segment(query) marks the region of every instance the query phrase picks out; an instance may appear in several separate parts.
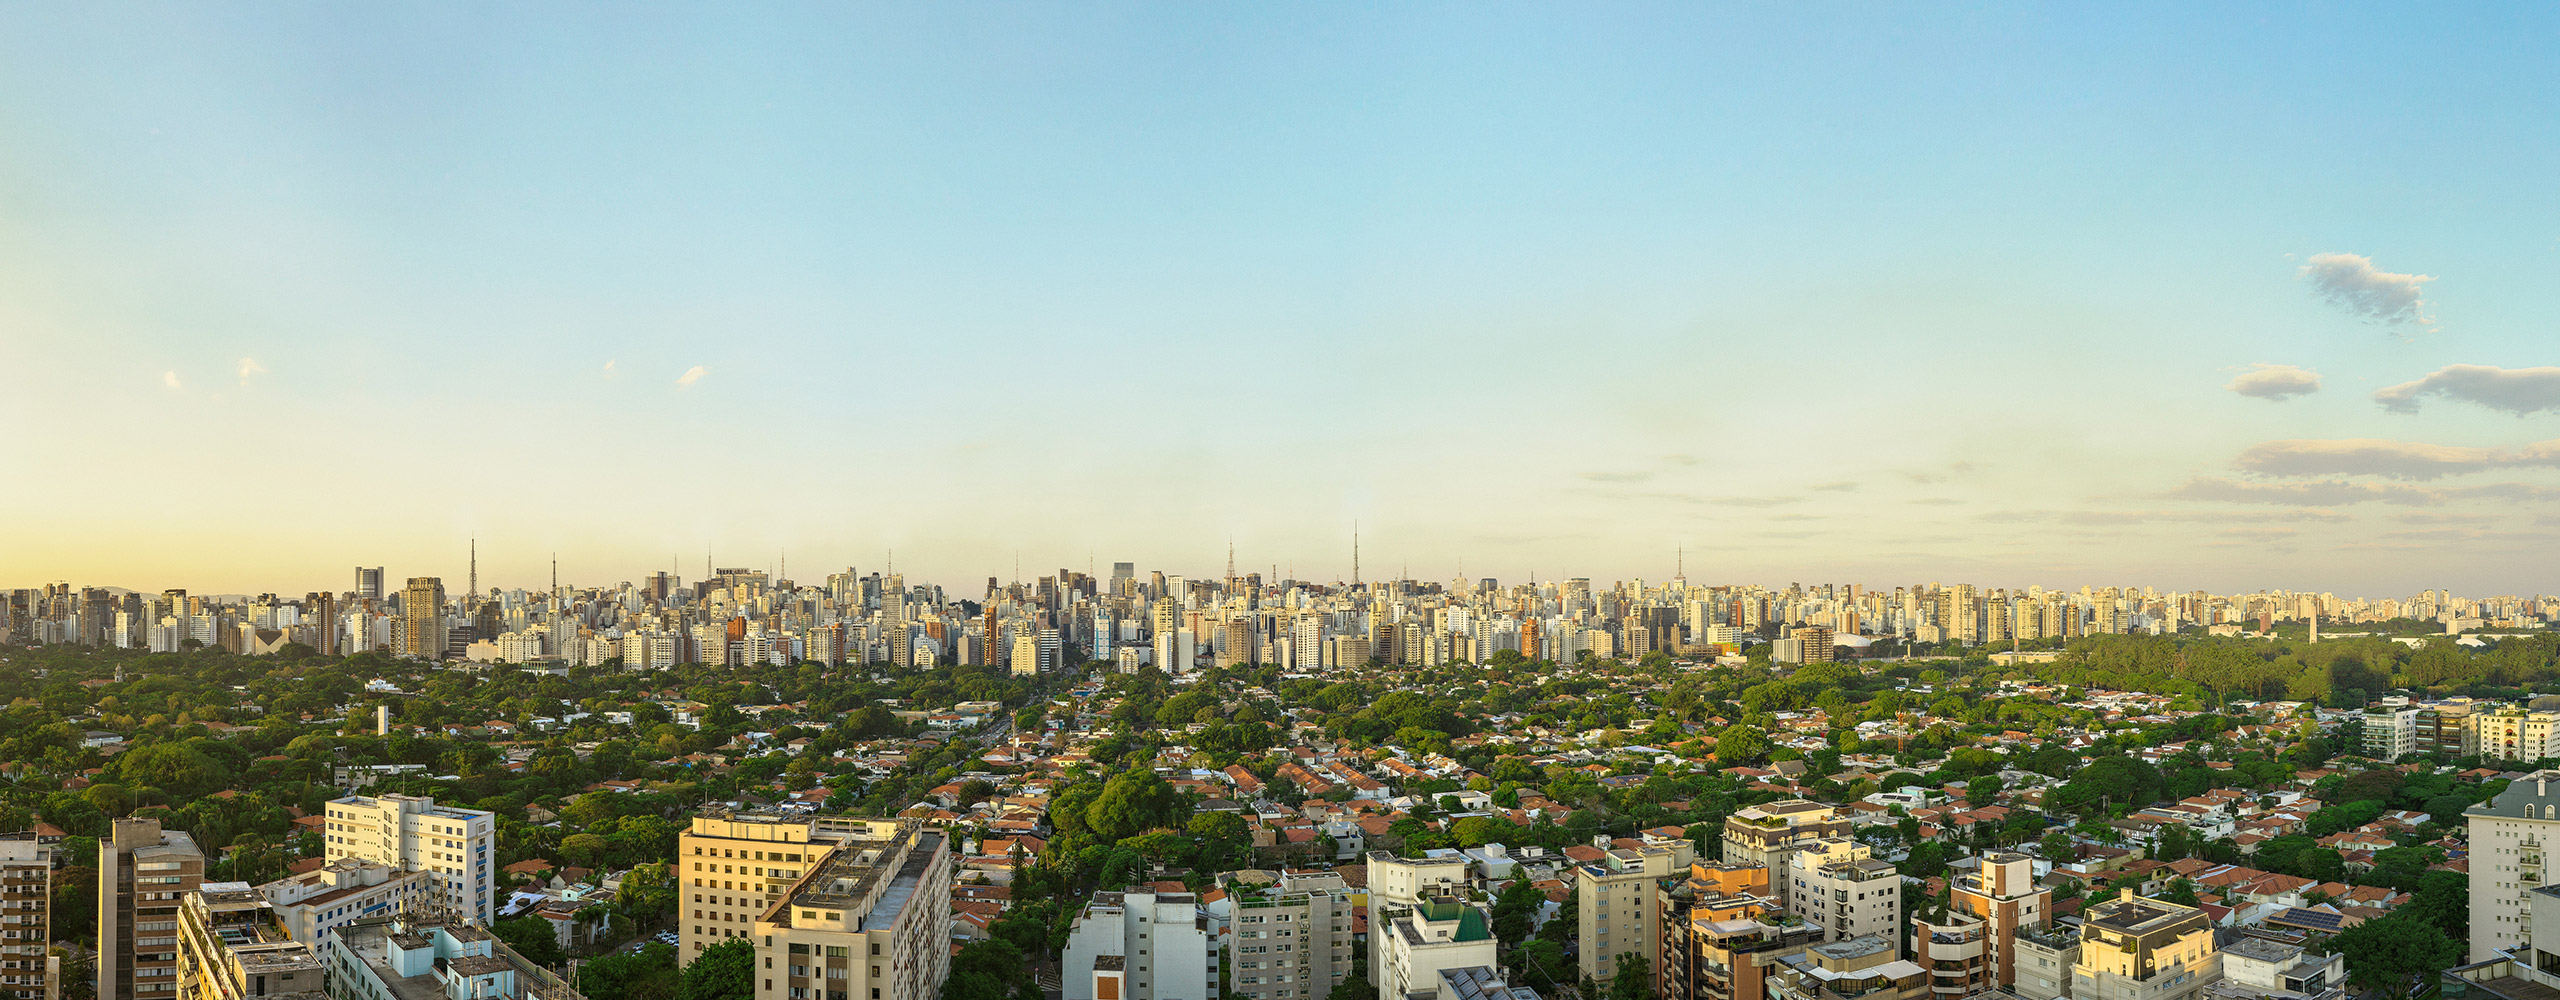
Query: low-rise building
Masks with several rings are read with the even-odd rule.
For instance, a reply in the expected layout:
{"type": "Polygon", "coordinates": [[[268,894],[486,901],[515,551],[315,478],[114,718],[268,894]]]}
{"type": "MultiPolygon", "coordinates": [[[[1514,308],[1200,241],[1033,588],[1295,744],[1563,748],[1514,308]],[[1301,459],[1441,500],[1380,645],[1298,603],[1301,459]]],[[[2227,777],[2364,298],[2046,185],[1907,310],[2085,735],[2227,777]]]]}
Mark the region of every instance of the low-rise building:
{"type": "Polygon", "coordinates": [[[178,975],[180,995],[194,1000],[246,1000],[255,996],[284,1000],[326,1000],[321,961],[310,942],[293,939],[266,900],[246,882],[210,882],[185,897],[179,908],[179,946],[178,975]]]}
{"type": "Polygon", "coordinates": [[[1928,973],[1916,963],[1902,957],[1894,934],[1852,937],[1808,946],[1798,953],[1779,956],[1765,985],[1768,1000],[1920,1000],[1931,995],[1928,973]]]}
{"type": "Polygon", "coordinates": [[[1497,943],[1492,933],[1490,915],[1481,908],[1452,898],[1396,909],[1372,921],[1371,980],[1377,987],[1380,1000],[1413,1000],[1416,994],[1427,997],[1436,994],[1441,971],[1497,964],[1497,943]]]}
{"type": "Polygon", "coordinates": [[[473,998],[477,1000],[584,1000],[557,976],[525,959],[483,928],[458,921],[398,918],[358,922],[336,930],[321,942],[320,955],[328,976],[328,991],[333,1000],[415,1000],[422,997],[473,998]]]}

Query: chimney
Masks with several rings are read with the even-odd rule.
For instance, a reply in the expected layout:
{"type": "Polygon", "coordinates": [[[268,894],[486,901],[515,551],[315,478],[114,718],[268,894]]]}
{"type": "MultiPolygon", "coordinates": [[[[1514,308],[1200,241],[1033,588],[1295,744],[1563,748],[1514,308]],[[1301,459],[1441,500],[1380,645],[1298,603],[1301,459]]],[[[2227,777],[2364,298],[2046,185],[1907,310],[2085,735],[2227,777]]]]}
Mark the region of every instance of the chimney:
{"type": "Polygon", "coordinates": [[[2119,902],[2126,903],[2130,903],[2134,901],[2135,897],[2134,889],[2127,887],[2120,889],[2119,902]]]}

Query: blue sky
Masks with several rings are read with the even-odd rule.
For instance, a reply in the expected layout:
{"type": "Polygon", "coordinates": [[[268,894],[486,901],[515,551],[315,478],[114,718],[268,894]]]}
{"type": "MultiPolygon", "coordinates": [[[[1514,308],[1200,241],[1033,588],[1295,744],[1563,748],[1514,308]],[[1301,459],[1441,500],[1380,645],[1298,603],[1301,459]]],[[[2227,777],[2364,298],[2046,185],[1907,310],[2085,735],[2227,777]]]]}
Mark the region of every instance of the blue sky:
{"type": "Polygon", "coordinates": [[[2389,449],[2235,464],[2267,442],[2355,440],[2509,451],[2559,437],[2560,388],[2502,370],[2493,406],[2466,380],[2399,413],[2369,396],[2452,365],[2560,366],[2545,284],[2560,255],[2551,17],[2533,8],[1893,6],[899,6],[369,5],[7,5],[0,14],[0,345],[11,359],[0,462],[25,473],[0,512],[54,529],[0,551],[0,580],[308,590],[358,562],[458,577],[463,539],[481,538],[485,580],[536,583],[554,549],[572,579],[619,580],[711,548],[724,562],[882,565],[949,581],[1099,560],[1207,572],[1233,536],[1244,561],[1326,580],[1347,574],[1348,525],[1361,521],[1367,574],[1662,576],[1681,545],[1695,579],[2304,588],[2354,594],[2546,590],[2560,483],[2549,464],[2486,451],[2415,480],[2389,449]],[[2422,293],[2386,323],[2326,299],[2302,268],[2320,253],[2360,257],[2349,294],[2422,293]],[[2225,388],[2260,363],[2317,372],[2320,390],[2268,400],[2225,388]]]}

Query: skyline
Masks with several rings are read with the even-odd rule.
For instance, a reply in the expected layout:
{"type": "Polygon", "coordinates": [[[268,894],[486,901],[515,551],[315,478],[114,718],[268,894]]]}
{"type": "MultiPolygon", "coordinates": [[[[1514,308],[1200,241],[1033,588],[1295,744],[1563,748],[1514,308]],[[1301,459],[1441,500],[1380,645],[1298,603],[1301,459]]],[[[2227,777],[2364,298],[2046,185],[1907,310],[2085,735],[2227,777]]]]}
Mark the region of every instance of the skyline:
{"type": "Polygon", "coordinates": [[[282,593],[370,564],[458,580],[465,539],[487,541],[483,580],[541,581],[556,550],[579,579],[629,579],[704,550],[875,568],[892,549],[910,578],[952,582],[1092,560],[1217,567],[1224,547],[1315,579],[1346,579],[1355,520],[1370,576],[1661,579],[1682,549],[1693,579],[2159,586],[2361,594],[2551,592],[2560,494],[2560,311],[2540,287],[2559,254],[2550,12],[2296,7],[2135,11],[1623,8],[1606,20],[1540,8],[1289,11],[780,9],[754,23],[661,7],[224,9],[148,6],[0,9],[0,193],[0,342],[18,367],[0,402],[0,461],[23,476],[1,499],[0,580],[282,593]]]}

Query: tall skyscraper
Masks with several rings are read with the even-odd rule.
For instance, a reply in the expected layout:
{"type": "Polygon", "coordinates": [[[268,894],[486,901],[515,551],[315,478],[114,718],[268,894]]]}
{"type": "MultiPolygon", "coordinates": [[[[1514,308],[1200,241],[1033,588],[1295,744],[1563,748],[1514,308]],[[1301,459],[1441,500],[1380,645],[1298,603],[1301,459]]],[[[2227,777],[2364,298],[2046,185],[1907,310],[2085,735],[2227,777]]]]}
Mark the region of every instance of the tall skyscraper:
{"type": "Polygon", "coordinates": [[[350,796],[326,803],[324,857],[331,862],[349,858],[369,860],[410,871],[434,872],[440,885],[433,903],[443,913],[486,926],[496,918],[496,822],[492,812],[440,805],[431,797],[390,794],[379,796],[350,796]]]}
{"type": "Polygon", "coordinates": [[[354,592],[359,600],[372,601],[380,601],[384,596],[384,577],[385,569],[381,567],[368,568],[359,566],[355,568],[355,581],[354,592]]]}
{"type": "Polygon", "coordinates": [[[46,1000],[59,995],[60,979],[59,959],[49,957],[51,896],[52,848],[38,843],[34,832],[0,836],[0,907],[8,911],[4,921],[13,937],[0,938],[0,985],[0,995],[17,1000],[46,1000]]]}
{"type": "Polygon", "coordinates": [[[402,613],[405,641],[402,651],[405,655],[425,659],[442,659],[446,653],[447,635],[444,614],[445,593],[439,577],[415,577],[409,579],[402,593],[402,613]]]}
{"type": "MultiPolygon", "coordinates": [[[[842,838],[831,850],[821,849],[779,899],[767,906],[750,926],[757,953],[755,1000],[844,996],[845,1000],[933,1000],[949,973],[951,954],[949,931],[952,852],[945,835],[914,820],[821,820],[817,822],[844,824],[842,838]]],[[[708,892],[708,886],[697,889],[689,868],[681,893],[708,892]]],[[[684,902],[679,913],[691,912],[692,903],[684,902]]],[[[734,859],[723,862],[725,868],[739,868],[734,859]]]]}
{"type": "Polygon", "coordinates": [[[97,995],[103,1000],[142,1000],[177,996],[178,920],[183,899],[201,888],[206,858],[188,833],[163,830],[158,819],[123,819],[114,821],[109,839],[99,845],[97,995]]]}

